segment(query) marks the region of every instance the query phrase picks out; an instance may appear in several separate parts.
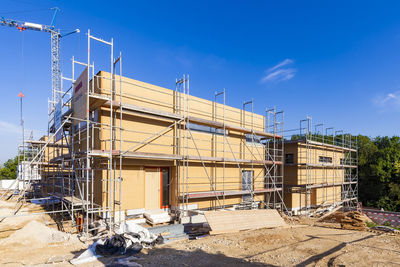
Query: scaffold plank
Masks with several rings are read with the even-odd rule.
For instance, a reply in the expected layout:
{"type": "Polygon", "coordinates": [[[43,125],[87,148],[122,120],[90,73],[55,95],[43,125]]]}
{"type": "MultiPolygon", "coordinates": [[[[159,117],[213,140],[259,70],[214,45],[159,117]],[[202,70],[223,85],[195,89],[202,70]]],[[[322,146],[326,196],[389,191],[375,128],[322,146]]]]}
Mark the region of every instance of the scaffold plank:
{"type": "Polygon", "coordinates": [[[261,160],[241,159],[224,158],[220,157],[203,157],[192,155],[194,156],[187,156],[187,159],[190,160],[201,160],[206,161],[225,162],[239,163],[260,164],[272,165],[275,164],[280,165],[283,163],[280,161],[275,161],[261,160]]]}
{"type": "MultiPolygon", "coordinates": [[[[225,196],[243,195],[250,194],[251,194],[251,190],[240,190],[238,191],[220,191],[196,192],[188,193],[184,194],[184,197],[190,199],[205,198],[225,196]]],[[[275,188],[270,188],[253,190],[253,194],[260,194],[270,192],[282,191],[282,188],[277,187],[275,188]]]]}

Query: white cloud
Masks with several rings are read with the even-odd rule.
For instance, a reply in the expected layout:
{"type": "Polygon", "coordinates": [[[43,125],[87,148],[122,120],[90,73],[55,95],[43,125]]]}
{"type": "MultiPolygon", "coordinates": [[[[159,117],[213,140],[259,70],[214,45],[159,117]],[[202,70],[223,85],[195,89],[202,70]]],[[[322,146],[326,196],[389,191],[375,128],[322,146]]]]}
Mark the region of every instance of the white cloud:
{"type": "Polygon", "coordinates": [[[297,69],[293,68],[287,68],[288,65],[293,65],[294,61],[290,59],[286,59],[272,67],[267,70],[264,76],[261,80],[262,83],[271,82],[279,82],[288,80],[292,79],[295,75],[297,71],[297,69]]]}
{"type": "Polygon", "coordinates": [[[376,96],[373,100],[373,103],[377,106],[384,109],[389,108],[393,108],[400,109],[400,91],[394,91],[396,92],[392,92],[385,95],[380,95],[376,96]]]}
{"type": "Polygon", "coordinates": [[[286,59],[284,60],[273,67],[267,70],[270,72],[274,71],[274,70],[287,65],[294,63],[294,61],[290,59],[286,59]]]}
{"type": "Polygon", "coordinates": [[[297,69],[290,68],[288,69],[280,69],[270,73],[268,73],[263,77],[261,81],[263,82],[272,81],[282,81],[289,80],[295,76],[296,70],[297,69]]]}
{"type": "Polygon", "coordinates": [[[0,121],[0,134],[17,134],[21,133],[21,128],[17,125],[8,122],[2,121],[0,121]]]}

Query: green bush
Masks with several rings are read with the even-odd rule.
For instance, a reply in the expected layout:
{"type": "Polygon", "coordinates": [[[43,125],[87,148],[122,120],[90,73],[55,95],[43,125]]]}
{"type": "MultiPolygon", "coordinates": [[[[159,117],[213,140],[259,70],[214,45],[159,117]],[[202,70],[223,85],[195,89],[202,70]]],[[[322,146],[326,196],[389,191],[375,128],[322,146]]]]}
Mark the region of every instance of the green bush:
{"type": "Polygon", "coordinates": [[[391,223],[389,221],[385,221],[385,223],[383,225],[385,226],[392,227],[391,223]]]}
{"type": "Polygon", "coordinates": [[[0,169],[0,180],[3,179],[16,179],[17,177],[18,158],[17,156],[13,158],[6,161],[0,169]]]}

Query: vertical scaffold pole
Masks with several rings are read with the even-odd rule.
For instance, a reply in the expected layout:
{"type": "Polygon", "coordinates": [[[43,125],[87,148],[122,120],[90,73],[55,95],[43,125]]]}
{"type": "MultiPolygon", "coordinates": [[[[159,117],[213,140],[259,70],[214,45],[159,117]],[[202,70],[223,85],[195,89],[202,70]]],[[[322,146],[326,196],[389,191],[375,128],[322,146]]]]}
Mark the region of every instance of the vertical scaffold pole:
{"type": "MultiPolygon", "coordinates": [[[[223,201],[223,207],[225,210],[225,179],[226,157],[225,152],[226,154],[225,148],[226,142],[225,144],[226,136],[226,131],[225,112],[225,88],[220,92],[215,92],[215,99],[214,97],[215,103],[215,110],[217,110],[217,100],[218,96],[222,95],[223,97],[223,119],[222,117],[223,123],[223,137],[224,135],[223,144],[223,173],[222,181],[223,201]]],[[[214,156],[218,157],[217,155],[214,156]]]]}
{"type": "Polygon", "coordinates": [[[86,204],[85,202],[86,210],[86,216],[85,225],[86,231],[85,231],[88,238],[89,226],[89,201],[88,195],[89,189],[89,173],[90,163],[89,140],[89,133],[90,135],[89,128],[90,121],[89,108],[89,103],[90,105],[89,97],[90,75],[90,68],[89,70],[90,62],[90,30],[88,30],[88,42],[87,69],[87,79],[86,106],[86,154],[86,171],[85,169],[86,175],[86,189],[85,196],[86,204]]]}

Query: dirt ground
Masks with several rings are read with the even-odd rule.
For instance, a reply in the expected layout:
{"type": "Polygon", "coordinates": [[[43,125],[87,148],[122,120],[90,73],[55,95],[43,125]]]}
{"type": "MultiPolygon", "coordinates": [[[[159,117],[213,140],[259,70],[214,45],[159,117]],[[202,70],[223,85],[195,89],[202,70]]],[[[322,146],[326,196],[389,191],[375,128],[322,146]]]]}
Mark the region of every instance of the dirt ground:
{"type": "MultiPolygon", "coordinates": [[[[285,228],[252,230],[236,233],[208,236],[198,240],[190,240],[180,241],[158,246],[149,250],[143,250],[133,258],[132,262],[125,261],[125,265],[121,263],[113,266],[134,266],[138,264],[145,266],[400,266],[400,235],[379,234],[366,231],[341,230],[338,224],[326,223],[315,223],[311,219],[297,221],[294,226],[285,228]]],[[[73,234],[68,240],[62,242],[48,243],[36,242],[34,236],[42,233],[33,233],[23,241],[19,240],[15,243],[5,242],[14,232],[23,227],[33,220],[48,224],[49,227],[56,227],[49,224],[49,218],[45,216],[28,216],[18,219],[8,219],[0,223],[0,266],[71,266],[69,260],[83,252],[89,246],[79,241],[73,234]]],[[[100,258],[97,261],[80,266],[99,266],[110,265],[116,259],[100,258]]],[[[7,208],[5,203],[0,203],[0,210],[7,208]]]]}
{"type": "Polygon", "coordinates": [[[400,236],[378,235],[374,233],[353,231],[329,228],[333,226],[320,224],[312,226],[274,229],[264,229],[237,233],[206,237],[200,240],[179,242],[150,250],[147,255],[143,256],[136,262],[144,266],[211,266],[215,265],[236,266],[248,265],[257,266],[400,266],[400,236]]]}

